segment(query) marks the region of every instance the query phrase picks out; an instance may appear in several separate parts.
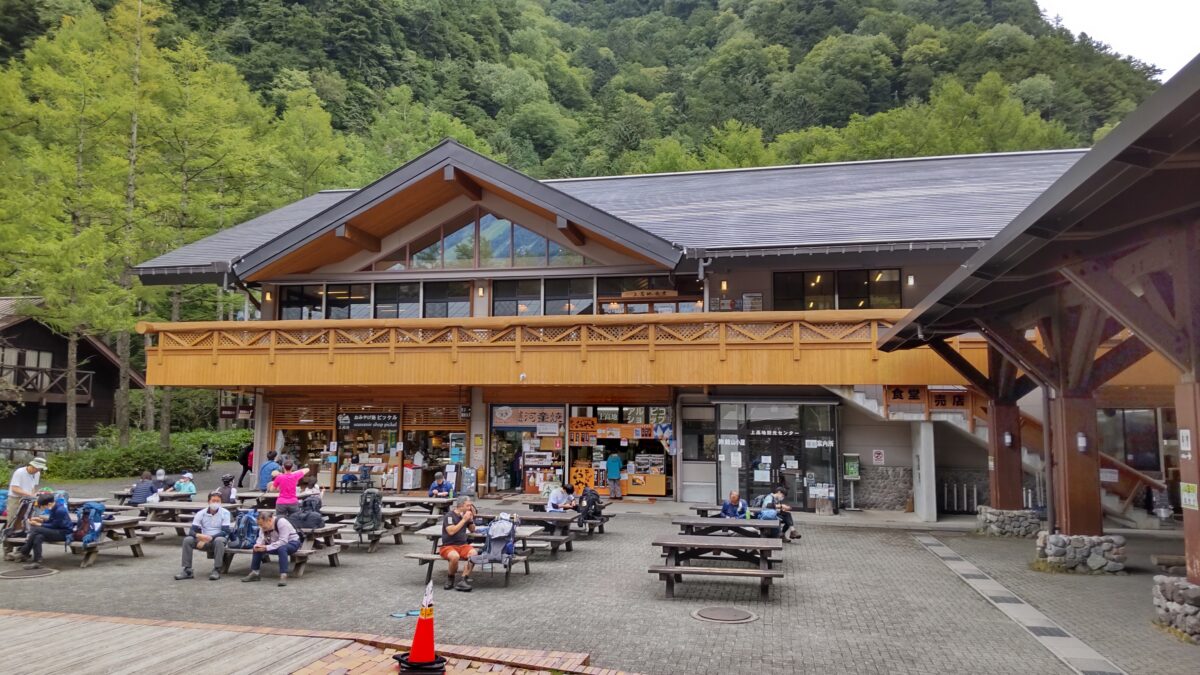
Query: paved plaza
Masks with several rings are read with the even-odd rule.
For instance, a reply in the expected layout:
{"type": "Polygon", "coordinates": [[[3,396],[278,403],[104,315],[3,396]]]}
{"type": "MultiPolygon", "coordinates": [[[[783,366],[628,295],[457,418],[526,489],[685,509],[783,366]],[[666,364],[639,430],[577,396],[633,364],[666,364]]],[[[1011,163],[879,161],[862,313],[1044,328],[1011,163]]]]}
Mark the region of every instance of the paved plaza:
{"type": "MultiPolygon", "coordinates": [[[[514,574],[510,588],[504,590],[501,577],[478,574],[474,593],[435,592],[438,641],[453,644],[560,650],[591,654],[591,665],[647,673],[1071,673],[1021,628],[969,587],[906,530],[803,524],[803,540],[783,551],[785,578],[776,582],[768,602],[759,601],[756,582],[688,578],[668,601],[663,583],[645,569],[660,562],[650,540],[676,531],[669,517],[686,509],[684,505],[625,503],[611,508],[617,515],[604,535],[576,540],[573,552],[534,555],[530,577],[514,574]],[[692,619],[694,609],[727,604],[756,612],[760,620],[742,625],[717,625],[692,619]]],[[[249,561],[235,560],[233,574],[216,583],[203,579],[209,569],[201,562],[197,580],[176,583],[179,538],[169,533],[146,547],[147,559],[134,559],[125,551],[106,553],[94,567],[83,571],[60,547],[48,546],[47,562],[62,572],[38,580],[0,581],[0,607],[228,624],[368,633],[408,639],[415,619],[390,619],[390,612],[418,607],[425,573],[403,553],[429,550],[426,539],[408,536],[402,546],[384,545],[378,553],[345,552],[339,569],[315,559],[304,577],[281,589],[272,583],[240,584],[249,561]]],[[[1200,652],[1151,626],[1149,554],[1179,549],[1178,541],[1143,538],[1129,540],[1131,576],[1097,578],[1029,571],[1032,542],[987,539],[938,530],[933,536],[1129,673],[1194,673],[1200,652]]],[[[104,496],[121,482],[70,486],[73,496],[104,496]]],[[[357,495],[329,495],[328,504],[357,504],[357,495]]],[[[203,489],[220,469],[198,477],[203,489]]]]}

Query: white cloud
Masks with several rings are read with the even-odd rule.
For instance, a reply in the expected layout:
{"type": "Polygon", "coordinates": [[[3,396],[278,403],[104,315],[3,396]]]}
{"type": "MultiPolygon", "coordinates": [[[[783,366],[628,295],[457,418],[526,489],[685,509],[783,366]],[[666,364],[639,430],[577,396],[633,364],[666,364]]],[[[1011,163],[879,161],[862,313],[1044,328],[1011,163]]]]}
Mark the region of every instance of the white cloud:
{"type": "Polygon", "coordinates": [[[1194,0],[1048,0],[1037,0],[1047,19],[1052,21],[1056,15],[1061,17],[1063,25],[1076,34],[1083,32],[1095,39],[1108,44],[1116,51],[1154,65],[1164,70],[1162,80],[1168,79],[1195,57],[1200,50],[1196,29],[1200,24],[1200,2],[1194,0]]]}

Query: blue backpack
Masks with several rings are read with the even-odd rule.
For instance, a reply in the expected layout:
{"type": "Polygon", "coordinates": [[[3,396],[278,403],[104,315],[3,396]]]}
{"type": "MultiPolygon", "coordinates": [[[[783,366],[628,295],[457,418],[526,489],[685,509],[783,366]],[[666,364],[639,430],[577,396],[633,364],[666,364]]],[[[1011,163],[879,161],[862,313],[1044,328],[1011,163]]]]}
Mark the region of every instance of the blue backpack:
{"type": "MultiPolygon", "coordinates": [[[[69,549],[71,542],[77,542],[85,546],[100,540],[103,534],[102,528],[105,511],[105,507],[103,503],[91,501],[84,504],[77,510],[74,530],[66,539],[63,547],[69,549]]],[[[60,503],[65,503],[65,496],[60,503]]]]}
{"type": "Polygon", "coordinates": [[[257,521],[258,513],[254,509],[239,513],[234,529],[228,540],[228,547],[238,549],[248,549],[253,547],[257,540],[259,532],[257,521]]]}

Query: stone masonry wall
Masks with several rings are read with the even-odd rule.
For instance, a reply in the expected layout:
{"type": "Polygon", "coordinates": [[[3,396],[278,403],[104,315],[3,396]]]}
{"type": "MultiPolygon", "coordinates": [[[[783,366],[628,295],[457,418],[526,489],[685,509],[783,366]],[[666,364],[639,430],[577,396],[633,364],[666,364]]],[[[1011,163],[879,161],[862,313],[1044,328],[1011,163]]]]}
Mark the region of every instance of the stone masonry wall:
{"type": "Polygon", "coordinates": [[[1042,531],[1037,533],[1037,564],[1056,571],[1067,571],[1086,574],[1125,574],[1125,537],[1118,535],[1090,536],[1052,534],[1042,531]]]}
{"type": "Polygon", "coordinates": [[[1030,510],[1002,510],[980,505],[977,515],[977,533],[989,536],[1029,538],[1035,537],[1043,525],[1037,513],[1030,510]]]}
{"type": "MultiPolygon", "coordinates": [[[[864,465],[860,467],[861,478],[855,486],[855,507],[864,509],[903,511],[907,506],[912,487],[912,470],[908,467],[897,467],[864,465]]],[[[841,491],[843,507],[849,506],[849,488],[841,491]]]]}
{"type": "MultiPolygon", "coordinates": [[[[45,456],[50,453],[66,451],[67,444],[65,438],[39,438],[35,439],[23,438],[18,439],[0,438],[0,458],[10,462],[15,465],[20,465],[28,462],[36,456],[45,456]]],[[[97,439],[91,438],[79,438],[78,443],[79,449],[87,449],[96,444],[97,439]]]]}
{"type": "Polygon", "coordinates": [[[1196,644],[1200,644],[1200,585],[1189,583],[1186,578],[1160,575],[1156,575],[1153,580],[1152,594],[1156,615],[1156,623],[1177,632],[1184,639],[1196,644]]]}

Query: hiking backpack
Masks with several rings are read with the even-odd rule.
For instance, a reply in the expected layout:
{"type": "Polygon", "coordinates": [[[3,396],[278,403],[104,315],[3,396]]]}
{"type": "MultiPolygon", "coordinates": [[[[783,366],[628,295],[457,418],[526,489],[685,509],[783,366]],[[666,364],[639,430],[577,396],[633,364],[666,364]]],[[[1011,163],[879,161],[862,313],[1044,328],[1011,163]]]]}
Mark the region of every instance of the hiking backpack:
{"type": "Polygon", "coordinates": [[[360,511],[354,522],[354,530],[359,533],[371,532],[383,529],[381,510],[381,492],[375,488],[368,488],[360,495],[360,511]]]}
{"type": "Polygon", "coordinates": [[[301,511],[288,516],[287,518],[297,530],[319,528],[324,526],[325,522],[321,512],[322,505],[320,497],[316,495],[309,495],[300,502],[301,511]]]}
{"type": "MultiPolygon", "coordinates": [[[[64,542],[64,548],[69,550],[71,543],[76,542],[86,546],[100,540],[103,534],[102,530],[105,508],[103,503],[91,501],[82,505],[76,512],[76,521],[74,529],[64,542]]],[[[64,496],[63,503],[67,500],[64,496]]]]}
{"type": "Polygon", "coordinates": [[[252,509],[239,514],[234,528],[228,540],[228,547],[236,549],[248,549],[253,547],[257,541],[259,530],[257,522],[258,512],[252,509]]]}
{"type": "Polygon", "coordinates": [[[6,525],[3,529],[0,529],[0,541],[15,535],[26,532],[28,527],[28,520],[33,514],[35,507],[34,499],[30,497],[23,497],[20,502],[15,514],[8,514],[6,525]]]}
{"type": "Polygon", "coordinates": [[[485,534],[486,539],[484,549],[477,557],[479,563],[503,563],[515,553],[515,536],[516,532],[515,525],[510,519],[496,518],[488,527],[485,534]]]}

